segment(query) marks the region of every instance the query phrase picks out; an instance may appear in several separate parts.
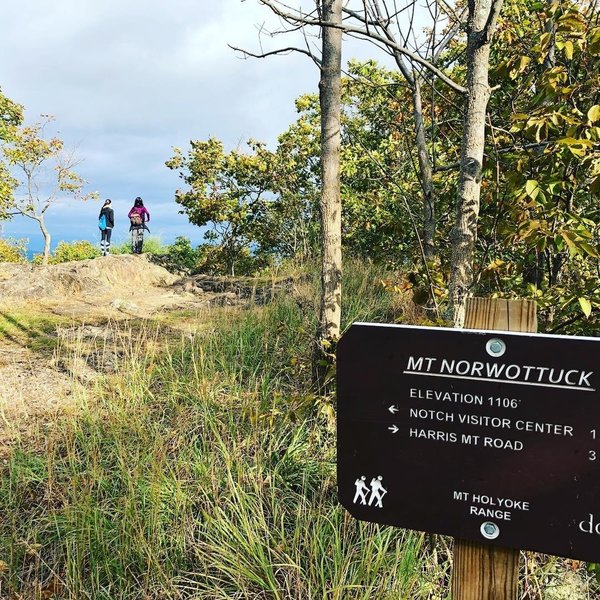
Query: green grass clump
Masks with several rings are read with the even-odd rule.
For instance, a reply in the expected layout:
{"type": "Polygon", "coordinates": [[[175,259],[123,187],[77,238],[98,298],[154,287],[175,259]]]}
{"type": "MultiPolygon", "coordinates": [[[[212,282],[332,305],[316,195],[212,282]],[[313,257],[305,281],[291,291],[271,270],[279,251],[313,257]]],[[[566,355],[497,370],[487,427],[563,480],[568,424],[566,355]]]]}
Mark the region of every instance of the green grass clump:
{"type": "MultiPolygon", "coordinates": [[[[144,253],[160,255],[164,254],[167,248],[159,235],[148,235],[147,232],[144,238],[143,249],[144,253]]],[[[110,254],[132,254],[131,241],[131,235],[121,241],[111,245],[110,254]]]]}
{"type": "MultiPolygon", "coordinates": [[[[0,588],[0,596],[49,597],[76,599],[310,599],[319,600],[428,598],[433,588],[442,590],[446,572],[436,564],[418,566],[422,553],[422,535],[354,521],[336,502],[335,438],[330,421],[318,411],[309,387],[308,362],[316,309],[313,302],[283,295],[267,306],[232,310],[213,309],[205,315],[208,326],[159,352],[148,350],[164,336],[150,324],[133,339],[118,372],[107,379],[77,415],[59,420],[40,438],[44,445],[36,451],[30,443],[13,451],[0,479],[0,588]]],[[[392,310],[376,287],[361,283],[358,271],[354,285],[362,297],[348,304],[361,319],[378,318],[392,310]]]]}
{"type": "Polygon", "coordinates": [[[58,344],[56,329],[59,325],[67,323],[67,319],[57,316],[39,313],[31,310],[19,309],[5,309],[0,311],[0,343],[9,344],[15,344],[50,356],[58,344]]]}

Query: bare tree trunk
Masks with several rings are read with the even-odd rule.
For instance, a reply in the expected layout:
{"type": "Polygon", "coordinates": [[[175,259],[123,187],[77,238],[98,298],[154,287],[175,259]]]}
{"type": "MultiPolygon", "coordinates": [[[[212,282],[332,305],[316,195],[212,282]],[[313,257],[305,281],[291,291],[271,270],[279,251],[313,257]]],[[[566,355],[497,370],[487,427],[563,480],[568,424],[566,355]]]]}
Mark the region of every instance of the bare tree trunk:
{"type": "MultiPolygon", "coordinates": [[[[423,193],[423,229],[422,242],[425,261],[433,260],[438,252],[435,246],[436,220],[436,200],[434,193],[432,163],[429,154],[423,115],[423,106],[421,88],[422,76],[414,67],[412,72],[405,62],[403,55],[396,49],[393,53],[397,66],[407,82],[412,92],[413,108],[413,119],[415,131],[415,142],[417,150],[420,180],[423,193]]],[[[451,33],[439,48],[438,53],[442,51],[454,36],[458,28],[451,33]]],[[[388,40],[393,41],[394,37],[390,30],[389,26],[385,26],[384,31],[388,40]]],[[[435,64],[435,55],[431,64],[435,64]]]]}
{"type": "MultiPolygon", "coordinates": [[[[322,172],[321,213],[322,256],[321,269],[321,293],[320,312],[315,351],[313,372],[317,389],[322,390],[327,370],[328,357],[340,334],[341,314],[341,278],[342,274],[341,227],[340,162],[341,68],[342,32],[339,28],[322,26],[322,55],[321,74],[319,86],[321,114],[321,168],[322,172]]],[[[321,17],[324,22],[342,24],[342,0],[321,0],[321,17]]]]}
{"type": "MultiPolygon", "coordinates": [[[[435,219],[435,201],[432,176],[433,172],[428,150],[423,117],[423,107],[421,89],[421,75],[415,70],[411,71],[400,52],[396,50],[393,54],[398,67],[411,89],[413,104],[413,119],[415,130],[415,142],[417,149],[420,179],[423,192],[423,235],[422,239],[425,261],[432,260],[436,256],[435,239],[436,224],[435,219]]],[[[384,30],[388,39],[393,40],[393,36],[387,27],[384,30]]]]}
{"type": "Polygon", "coordinates": [[[436,256],[435,240],[436,223],[435,218],[435,200],[433,192],[432,167],[429,156],[423,118],[420,76],[415,72],[412,91],[413,101],[413,115],[415,127],[415,136],[423,194],[423,246],[425,258],[428,262],[436,256]]]}
{"type": "Polygon", "coordinates": [[[468,0],[467,43],[467,84],[466,103],[460,165],[455,222],[452,237],[451,272],[449,286],[449,300],[447,317],[452,320],[455,326],[460,327],[464,323],[465,301],[470,292],[473,281],[473,267],[474,251],[477,235],[477,223],[479,214],[483,156],[484,152],[486,115],[490,92],[488,77],[490,47],[498,16],[503,0],[468,0]]]}
{"type": "Polygon", "coordinates": [[[43,214],[38,220],[39,226],[43,236],[44,240],[44,247],[42,263],[43,265],[47,265],[49,261],[51,241],[51,235],[45,225],[43,214]]]}

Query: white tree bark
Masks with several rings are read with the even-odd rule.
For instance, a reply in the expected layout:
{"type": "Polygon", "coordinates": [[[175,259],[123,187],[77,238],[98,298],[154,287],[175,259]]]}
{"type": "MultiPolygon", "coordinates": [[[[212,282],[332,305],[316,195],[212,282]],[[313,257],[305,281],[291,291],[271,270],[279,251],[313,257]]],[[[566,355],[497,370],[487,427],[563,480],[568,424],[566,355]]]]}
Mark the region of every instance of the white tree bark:
{"type": "Polygon", "coordinates": [[[457,195],[456,215],[452,238],[451,272],[449,286],[448,316],[458,328],[464,324],[465,302],[470,293],[473,280],[473,263],[480,203],[481,177],[485,139],[485,121],[490,92],[488,77],[490,46],[503,0],[468,0],[467,43],[467,92],[465,98],[466,103],[457,195]]]}
{"type": "Polygon", "coordinates": [[[43,265],[47,265],[49,261],[51,244],[51,235],[46,226],[43,213],[37,220],[44,240],[44,248],[42,262],[43,265]]]}

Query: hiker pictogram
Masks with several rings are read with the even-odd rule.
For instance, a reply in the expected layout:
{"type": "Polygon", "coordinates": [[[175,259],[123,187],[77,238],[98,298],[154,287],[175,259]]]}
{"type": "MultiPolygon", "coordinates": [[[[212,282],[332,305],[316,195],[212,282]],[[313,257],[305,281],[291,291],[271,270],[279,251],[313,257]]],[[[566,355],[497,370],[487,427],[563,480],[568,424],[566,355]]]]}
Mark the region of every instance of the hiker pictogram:
{"type": "Polygon", "coordinates": [[[356,479],[355,484],[356,490],[353,502],[356,503],[359,498],[362,505],[366,505],[366,495],[369,491],[369,489],[365,482],[366,478],[364,475],[356,479]]]}
{"type": "Polygon", "coordinates": [[[371,495],[368,503],[370,507],[375,499],[376,501],[376,507],[383,508],[382,500],[387,491],[382,485],[382,476],[380,475],[376,478],[374,477],[371,481],[371,495]]]}
{"type": "Polygon", "coordinates": [[[375,503],[374,507],[383,508],[383,504],[382,501],[387,491],[382,484],[383,479],[381,475],[372,478],[370,484],[370,489],[366,484],[366,476],[362,475],[361,477],[356,479],[354,483],[356,490],[352,503],[357,504],[360,500],[360,504],[372,506],[374,501],[375,503]],[[370,496],[367,504],[367,495],[370,491],[370,496]]]}

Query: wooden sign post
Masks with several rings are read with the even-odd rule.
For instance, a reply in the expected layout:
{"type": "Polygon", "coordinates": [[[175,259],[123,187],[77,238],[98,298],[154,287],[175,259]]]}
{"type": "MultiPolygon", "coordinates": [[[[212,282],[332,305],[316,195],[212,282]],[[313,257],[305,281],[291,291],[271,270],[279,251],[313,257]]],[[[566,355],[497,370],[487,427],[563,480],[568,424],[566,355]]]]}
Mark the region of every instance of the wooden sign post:
{"type": "MultiPolygon", "coordinates": [[[[452,600],[516,600],[518,591],[518,579],[519,551],[484,545],[469,541],[455,540],[452,585],[452,600]]],[[[467,301],[465,320],[465,328],[472,329],[513,331],[533,333],[537,331],[537,319],[535,302],[530,300],[516,300],[472,298],[467,301]]]]}

